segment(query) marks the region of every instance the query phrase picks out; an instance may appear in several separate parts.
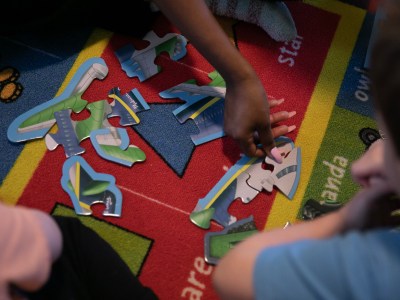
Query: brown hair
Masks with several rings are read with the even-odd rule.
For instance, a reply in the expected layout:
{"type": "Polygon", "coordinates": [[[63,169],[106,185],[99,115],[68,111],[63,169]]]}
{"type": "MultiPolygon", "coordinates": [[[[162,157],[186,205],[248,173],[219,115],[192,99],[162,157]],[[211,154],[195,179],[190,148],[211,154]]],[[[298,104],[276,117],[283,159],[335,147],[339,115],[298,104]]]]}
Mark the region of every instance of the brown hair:
{"type": "Polygon", "coordinates": [[[385,17],[381,23],[379,29],[379,34],[376,39],[373,50],[371,60],[371,68],[370,72],[372,84],[372,90],[375,108],[382,116],[393,141],[397,153],[400,158],[400,0],[388,0],[384,4],[385,17]]]}

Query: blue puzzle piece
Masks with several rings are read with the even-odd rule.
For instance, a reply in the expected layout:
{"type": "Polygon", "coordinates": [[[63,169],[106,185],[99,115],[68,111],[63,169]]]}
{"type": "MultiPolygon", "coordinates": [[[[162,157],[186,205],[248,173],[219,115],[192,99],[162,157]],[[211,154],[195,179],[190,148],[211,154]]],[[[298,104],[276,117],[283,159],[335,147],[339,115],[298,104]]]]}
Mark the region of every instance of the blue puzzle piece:
{"type": "Polygon", "coordinates": [[[91,58],[81,65],[61,95],[56,97],[51,100],[37,106],[26,112],[15,119],[10,125],[7,132],[8,139],[13,142],[20,142],[44,137],[49,130],[55,123],[54,112],[70,108],[77,112],[79,112],[85,108],[87,102],[80,97],[94,79],[104,79],[108,72],[108,68],[102,58],[91,58]]]}
{"type": "Polygon", "coordinates": [[[262,160],[261,158],[251,158],[247,156],[243,156],[235,165],[231,167],[228,171],[204,198],[200,199],[190,216],[191,221],[200,228],[207,229],[210,227],[210,221],[213,220],[225,227],[237,222],[237,218],[228,213],[228,209],[232,202],[239,198],[244,202],[248,202],[256,196],[258,195],[259,191],[249,186],[247,183],[249,176],[245,171],[247,169],[254,163],[256,163],[262,160]]]}
{"type": "Polygon", "coordinates": [[[69,195],[73,203],[76,213],[80,215],[91,215],[92,213],[90,206],[97,203],[101,203],[105,205],[105,209],[103,212],[103,216],[121,216],[122,202],[122,195],[115,183],[115,178],[108,174],[96,173],[86,161],[80,156],[73,156],[65,161],[63,168],[63,175],[61,179],[61,184],[63,188],[69,195]]]}
{"type": "Polygon", "coordinates": [[[65,149],[66,157],[73,155],[84,153],[76,147],[76,141],[74,145],[73,143],[75,140],[79,143],[83,140],[90,137],[90,133],[95,130],[105,128],[112,127],[107,119],[107,115],[111,112],[111,108],[107,100],[101,100],[86,105],[91,114],[89,118],[81,121],[72,121],[70,118],[71,110],[67,110],[61,114],[56,114],[63,117],[59,117],[61,124],[57,123],[59,128],[58,133],[51,133],[46,135],[45,140],[46,145],[49,150],[53,150],[60,145],[63,145],[65,149]]]}
{"type": "Polygon", "coordinates": [[[151,30],[143,39],[150,41],[150,45],[144,49],[140,50],[136,50],[132,45],[127,45],[115,51],[115,53],[123,69],[126,73],[128,77],[138,77],[141,82],[155,75],[160,71],[160,67],[154,63],[155,58],[163,52],[167,52],[172,60],[178,60],[185,56],[187,52],[186,48],[187,42],[186,38],[179,34],[173,33],[169,33],[160,38],[151,30]]]}
{"type": "Polygon", "coordinates": [[[53,150],[59,145],[63,145],[66,157],[68,157],[81,154],[85,152],[85,149],[79,146],[80,141],[79,141],[75,132],[74,124],[70,117],[72,111],[70,109],[58,111],[54,113],[56,121],[58,126],[58,130],[57,134],[46,135],[45,140],[48,149],[53,150]]]}
{"type": "Polygon", "coordinates": [[[120,128],[110,127],[108,128],[96,130],[91,132],[90,137],[92,143],[96,151],[101,157],[110,161],[114,162],[130,167],[136,162],[140,162],[145,160],[146,156],[144,152],[137,147],[133,145],[129,145],[129,137],[125,128],[120,128]]]}
{"type": "Polygon", "coordinates": [[[209,85],[203,86],[197,86],[193,80],[185,82],[158,94],[165,99],[178,98],[187,102],[172,112],[181,124],[190,119],[194,121],[199,130],[199,133],[191,135],[191,139],[195,145],[199,145],[224,136],[225,134],[223,130],[224,110],[225,83],[220,75],[215,71],[209,74],[208,76],[214,80],[209,85]]]}
{"type": "Polygon", "coordinates": [[[120,126],[129,126],[138,124],[140,121],[136,113],[151,109],[147,103],[137,89],[133,89],[129,92],[122,96],[118,87],[116,87],[111,89],[108,96],[115,100],[111,103],[112,111],[108,116],[109,117],[120,116],[120,126]]]}

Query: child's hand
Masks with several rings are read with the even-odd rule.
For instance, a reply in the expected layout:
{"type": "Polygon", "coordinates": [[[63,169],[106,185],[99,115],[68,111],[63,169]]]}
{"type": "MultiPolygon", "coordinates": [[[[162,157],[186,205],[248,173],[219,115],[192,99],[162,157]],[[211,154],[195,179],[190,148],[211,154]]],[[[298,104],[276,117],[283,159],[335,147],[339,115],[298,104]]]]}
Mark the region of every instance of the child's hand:
{"type": "Polygon", "coordinates": [[[250,156],[262,157],[270,153],[271,149],[275,147],[274,138],[272,133],[269,115],[269,105],[265,91],[263,86],[257,77],[253,77],[227,86],[225,98],[224,119],[224,132],[238,142],[239,146],[245,155],[250,156]],[[255,138],[255,132],[258,137],[262,148],[258,148],[255,138]]]}
{"type": "MultiPolygon", "coordinates": [[[[283,121],[287,120],[295,115],[296,115],[296,111],[286,112],[288,111],[277,111],[279,112],[271,113],[270,116],[270,121],[272,128],[272,133],[275,139],[276,138],[285,135],[288,133],[292,132],[297,127],[294,125],[289,125],[291,126],[283,125],[276,125],[279,123],[283,121]]],[[[275,100],[270,100],[269,103],[270,108],[276,107],[277,106],[283,103],[284,99],[277,100],[273,99],[275,100]]]]}
{"type": "Polygon", "coordinates": [[[270,156],[271,150],[275,147],[274,138],[288,133],[294,130],[296,126],[279,125],[271,128],[273,125],[286,120],[294,116],[296,112],[281,111],[270,114],[269,107],[275,107],[283,102],[279,100],[273,100],[268,102],[264,88],[259,80],[255,77],[250,80],[244,80],[239,83],[227,87],[225,98],[224,127],[224,132],[229,136],[236,140],[244,153],[248,156],[262,157],[266,155],[270,156]],[[262,149],[256,146],[262,144],[262,149]]]}

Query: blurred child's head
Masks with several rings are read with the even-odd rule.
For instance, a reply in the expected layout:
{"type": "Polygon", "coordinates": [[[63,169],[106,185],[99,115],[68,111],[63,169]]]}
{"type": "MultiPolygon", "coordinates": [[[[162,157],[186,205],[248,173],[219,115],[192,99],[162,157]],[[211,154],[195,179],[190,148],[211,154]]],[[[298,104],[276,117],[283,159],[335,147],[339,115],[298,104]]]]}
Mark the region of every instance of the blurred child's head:
{"type": "MultiPolygon", "coordinates": [[[[385,147],[385,167],[389,177],[394,180],[400,179],[400,0],[388,0],[383,2],[386,18],[380,23],[379,34],[374,45],[371,62],[371,74],[373,97],[379,126],[386,136],[385,147]]],[[[398,188],[400,191],[400,185],[396,184],[398,188]]]]}

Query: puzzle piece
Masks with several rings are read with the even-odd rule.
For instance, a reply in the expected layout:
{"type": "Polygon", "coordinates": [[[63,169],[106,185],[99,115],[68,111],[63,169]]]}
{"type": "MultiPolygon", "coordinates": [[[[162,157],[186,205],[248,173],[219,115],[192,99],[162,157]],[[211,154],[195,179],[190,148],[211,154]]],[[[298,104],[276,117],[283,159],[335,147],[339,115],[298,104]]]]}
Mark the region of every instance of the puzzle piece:
{"type": "Polygon", "coordinates": [[[194,121],[199,130],[199,134],[191,135],[192,140],[195,145],[199,145],[221,137],[225,135],[223,130],[224,110],[224,99],[226,91],[224,80],[218,72],[214,71],[207,75],[213,80],[206,86],[197,86],[194,80],[187,81],[158,94],[164,99],[175,98],[179,98],[187,102],[172,112],[181,124],[190,119],[194,121]]]}
{"type": "MultiPolygon", "coordinates": [[[[279,174],[284,174],[288,171],[284,168],[293,166],[293,159],[284,158],[280,168],[273,171],[263,169],[262,165],[264,160],[261,158],[257,158],[244,156],[234,165],[228,171],[210,191],[205,198],[200,199],[190,216],[191,221],[200,228],[209,229],[211,220],[213,220],[225,227],[231,225],[238,219],[228,213],[228,208],[233,201],[240,198],[243,203],[247,203],[254,199],[262,189],[261,181],[265,187],[268,183],[275,186],[278,181],[282,189],[287,192],[289,186],[291,191],[287,194],[292,196],[297,188],[300,168],[296,168],[296,180],[291,180],[289,182],[279,182],[277,175],[271,175],[278,170],[286,170],[279,174]],[[248,183],[250,180],[253,186],[248,183]]],[[[282,136],[276,139],[276,144],[280,151],[287,153],[288,146],[291,150],[295,146],[290,139],[282,136]]],[[[301,159],[296,156],[299,162],[301,159]]],[[[286,176],[285,179],[291,179],[286,176]]]]}
{"type": "Polygon", "coordinates": [[[127,166],[131,167],[135,162],[140,162],[145,160],[146,156],[144,152],[137,147],[133,145],[129,145],[129,138],[126,129],[120,128],[110,127],[108,128],[95,130],[90,133],[90,138],[93,145],[96,151],[102,158],[127,166]]]}
{"type": "Polygon", "coordinates": [[[140,50],[136,50],[132,45],[127,45],[115,51],[115,53],[123,69],[126,73],[128,77],[138,77],[141,82],[151,77],[160,72],[161,68],[153,62],[162,52],[167,52],[172,60],[178,60],[185,56],[187,52],[186,48],[187,42],[186,38],[179,34],[173,33],[169,33],[162,37],[157,36],[154,31],[150,31],[143,39],[150,41],[150,45],[144,49],[140,50]]]}
{"type": "Polygon", "coordinates": [[[209,229],[211,218],[225,227],[236,222],[237,218],[228,213],[228,208],[233,201],[239,198],[248,202],[256,196],[259,192],[259,191],[249,186],[246,182],[250,176],[244,171],[254,163],[262,159],[244,156],[234,165],[228,171],[204,198],[200,199],[190,216],[191,221],[200,228],[209,229]]]}
{"type": "Polygon", "coordinates": [[[115,100],[110,104],[112,108],[112,112],[107,116],[109,117],[120,116],[120,126],[129,126],[138,124],[140,121],[136,113],[146,110],[151,109],[140,93],[137,89],[133,89],[129,92],[121,96],[120,90],[117,86],[116,88],[111,89],[108,96],[115,100]]]}
{"type": "Polygon", "coordinates": [[[83,110],[87,104],[86,100],[81,99],[82,95],[94,79],[104,79],[108,72],[108,68],[102,58],[91,58],[81,65],[65,89],[62,94],[48,101],[33,108],[16,118],[10,125],[7,133],[8,139],[12,142],[20,142],[38,138],[43,138],[56,121],[54,113],[61,110],[70,109],[77,113],[83,110]]]}
{"type": "Polygon", "coordinates": [[[91,114],[89,118],[82,121],[74,121],[70,119],[71,110],[65,110],[57,112],[55,114],[58,126],[58,132],[54,134],[52,133],[46,135],[45,140],[46,145],[49,150],[53,150],[60,145],[64,146],[66,157],[81,154],[85,150],[78,145],[83,140],[89,137],[91,132],[98,129],[112,127],[107,119],[107,115],[111,113],[111,107],[105,99],[88,104],[87,107],[91,114]]]}
{"type": "Polygon", "coordinates": [[[84,153],[85,149],[79,146],[80,142],[75,132],[74,122],[70,119],[71,109],[57,111],[54,113],[56,121],[58,125],[58,130],[57,134],[47,134],[45,137],[45,141],[46,145],[49,150],[53,150],[58,147],[58,145],[62,144],[67,158],[71,156],[78,155],[84,153]]]}
{"type": "Polygon", "coordinates": [[[216,232],[209,232],[205,234],[204,242],[205,260],[207,263],[216,265],[223,256],[238,243],[242,241],[248,237],[258,232],[259,232],[255,224],[252,216],[238,221],[226,227],[222,231],[216,232]]]}
{"type": "Polygon", "coordinates": [[[116,186],[114,177],[110,175],[101,173],[96,173],[86,161],[80,156],[73,156],[65,161],[63,168],[63,175],[61,179],[61,184],[63,188],[69,195],[73,203],[76,213],[80,215],[91,215],[92,213],[90,206],[97,203],[102,203],[106,206],[102,216],[121,216],[122,202],[122,195],[120,191],[116,186]]]}
{"type": "Polygon", "coordinates": [[[300,174],[301,164],[301,153],[300,148],[293,148],[292,144],[288,143],[279,148],[279,149],[285,158],[284,162],[280,164],[268,157],[265,158],[265,163],[274,169],[272,171],[263,169],[262,163],[253,164],[252,167],[245,171],[249,174],[249,178],[246,183],[253,188],[261,192],[263,188],[270,193],[275,185],[284,195],[290,199],[292,199],[297,188],[300,174]]]}

